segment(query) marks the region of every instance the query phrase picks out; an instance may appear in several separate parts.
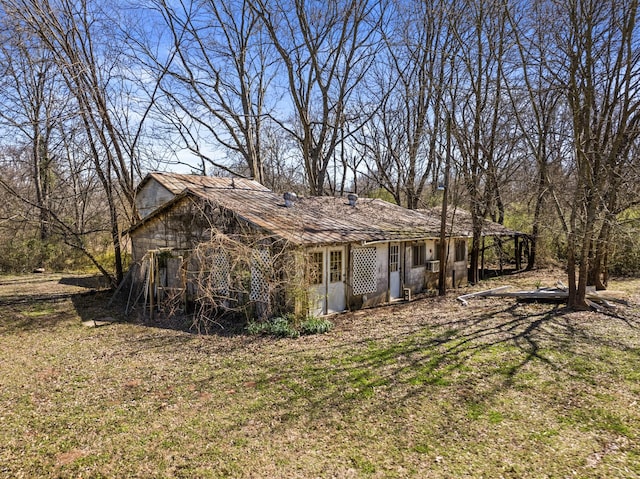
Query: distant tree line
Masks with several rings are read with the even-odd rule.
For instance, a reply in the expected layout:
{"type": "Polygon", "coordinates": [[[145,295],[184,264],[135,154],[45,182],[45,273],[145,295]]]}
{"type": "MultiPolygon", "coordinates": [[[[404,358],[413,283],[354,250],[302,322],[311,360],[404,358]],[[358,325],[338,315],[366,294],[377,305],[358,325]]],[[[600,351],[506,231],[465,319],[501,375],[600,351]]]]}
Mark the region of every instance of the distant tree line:
{"type": "Polygon", "coordinates": [[[60,257],[59,244],[78,250],[117,285],[125,270],[123,231],[138,219],[134,203],[135,185],[149,169],[166,169],[250,177],[276,190],[315,195],[343,195],[347,191],[380,196],[412,209],[440,204],[447,162],[449,204],[472,212],[471,280],[476,282],[484,217],[530,232],[533,257],[552,254],[566,262],[571,306],[582,306],[587,283],[604,289],[608,273],[624,253],[635,261],[638,239],[640,103],[640,53],[637,0],[282,0],[174,1],[160,0],[0,0],[0,181],[4,200],[0,206],[0,234],[17,255],[6,255],[2,269],[17,269],[17,263],[45,265],[60,257]]]}

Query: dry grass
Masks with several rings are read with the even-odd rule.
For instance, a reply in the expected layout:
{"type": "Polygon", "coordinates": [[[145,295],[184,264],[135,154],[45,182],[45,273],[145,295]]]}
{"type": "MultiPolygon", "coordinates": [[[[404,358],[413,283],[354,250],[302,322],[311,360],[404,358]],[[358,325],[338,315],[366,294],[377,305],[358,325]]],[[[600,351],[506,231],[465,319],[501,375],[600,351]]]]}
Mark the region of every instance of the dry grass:
{"type": "MultiPolygon", "coordinates": [[[[63,287],[64,279],[51,279],[43,288],[55,294],[49,301],[30,277],[0,280],[0,477],[423,477],[430,478],[487,477],[555,477],[640,478],[640,310],[635,305],[610,315],[569,312],[555,305],[518,303],[508,299],[477,299],[464,308],[451,296],[337,316],[335,329],[327,335],[280,340],[236,335],[203,335],[120,322],[97,328],[82,327],[82,321],[114,314],[103,309],[107,294],[81,295],[82,286],[63,287]]],[[[551,285],[558,277],[546,271],[485,282],[480,289],[506,283],[532,288],[539,282],[551,285]]],[[[624,280],[612,287],[626,290],[637,305],[639,280],[624,280]]]]}

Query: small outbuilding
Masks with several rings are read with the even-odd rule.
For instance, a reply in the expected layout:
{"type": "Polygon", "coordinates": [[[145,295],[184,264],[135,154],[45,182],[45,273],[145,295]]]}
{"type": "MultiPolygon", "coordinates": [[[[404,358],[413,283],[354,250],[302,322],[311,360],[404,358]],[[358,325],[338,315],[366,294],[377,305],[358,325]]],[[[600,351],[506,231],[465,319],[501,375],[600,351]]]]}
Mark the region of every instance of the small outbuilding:
{"type": "Polygon", "coordinates": [[[150,276],[159,288],[179,288],[193,301],[212,297],[203,290],[215,291],[216,310],[237,309],[241,305],[248,305],[255,316],[268,316],[276,312],[293,311],[303,314],[321,315],[372,306],[404,299],[437,287],[439,268],[445,268],[448,285],[457,287],[467,282],[467,234],[448,228],[448,255],[444,260],[438,257],[440,218],[376,199],[360,198],[353,194],[343,197],[298,197],[292,193],[278,194],[251,180],[159,173],[151,173],[138,186],[136,202],[142,219],[127,232],[131,239],[133,260],[140,264],[155,256],[140,281],[150,283],[150,276]],[[164,257],[180,258],[181,265],[161,271],[164,257]]]}

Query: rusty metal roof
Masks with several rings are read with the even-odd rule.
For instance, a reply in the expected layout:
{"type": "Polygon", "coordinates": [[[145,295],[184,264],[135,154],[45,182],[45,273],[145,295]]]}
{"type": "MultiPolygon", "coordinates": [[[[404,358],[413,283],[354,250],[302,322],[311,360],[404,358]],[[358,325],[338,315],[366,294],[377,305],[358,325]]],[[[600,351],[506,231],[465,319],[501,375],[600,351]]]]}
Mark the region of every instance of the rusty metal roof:
{"type": "Polygon", "coordinates": [[[136,190],[140,190],[149,180],[154,179],[172,193],[176,195],[188,188],[195,191],[201,189],[230,189],[247,190],[270,191],[270,190],[256,181],[248,179],[238,178],[215,177],[198,175],[182,174],[163,172],[154,172],[149,174],[141,181],[136,190]]]}
{"type": "Polygon", "coordinates": [[[404,241],[439,237],[439,219],[377,199],[361,198],[357,200],[356,206],[350,206],[346,197],[310,197],[300,198],[290,207],[286,207],[282,196],[270,191],[244,190],[200,190],[194,191],[189,190],[187,194],[191,194],[234,212],[237,216],[252,224],[294,243],[303,245],[385,241],[404,241]]]}
{"type": "MultiPolygon", "coordinates": [[[[150,219],[168,210],[184,197],[197,198],[222,207],[249,223],[293,243],[302,245],[352,243],[363,243],[381,241],[406,241],[440,237],[440,214],[425,210],[410,210],[379,199],[359,198],[355,206],[350,206],[347,197],[299,197],[291,207],[286,206],[282,195],[273,192],[253,180],[224,178],[156,172],[148,174],[138,187],[138,191],[153,178],[174,194],[174,198],[158,208],[147,217],[128,231],[133,232],[150,219]]],[[[447,228],[448,235],[458,237],[470,236],[467,230],[447,228]]]]}
{"type": "MultiPolygon", "coordinates": [[[[473,236],[473,224],[471,212],[467,210],[459,208],[449,208],[447,214],[447,230],[449,230],[452,223],[457,234],[464,236],[473,236]]],[[[526,233],[510,229],[499,223],[484,219],[482,229],[482,236],[526,236],[526,233]]],[[[440,222],[441,210],[439,207],[418,210],[429,216],[436,218],[440,222]]]]}

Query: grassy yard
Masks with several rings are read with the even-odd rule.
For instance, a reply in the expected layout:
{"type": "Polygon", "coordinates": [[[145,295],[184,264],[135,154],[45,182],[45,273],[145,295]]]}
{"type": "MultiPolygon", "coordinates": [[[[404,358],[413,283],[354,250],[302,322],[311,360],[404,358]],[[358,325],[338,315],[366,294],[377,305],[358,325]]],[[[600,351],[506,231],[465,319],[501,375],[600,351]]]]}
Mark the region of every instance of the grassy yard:
{"type": "MultiPolygon", "coordinates": [[[[334,317],[336,327],[326,335],[281,340],[232,334],[202,335],[123,322],[90,328],[81,322],[116,314],[103,309],[109,297],[106,293],[87,294],[83,284],[61,276],[0,278],[0,477],[213,477],[271,477],[570,478],[640,478],[640,279],[615,282],[611,288],[626,291],[635,306],[619,308],[614,314],[571,312],[552,304],[518,303],[511,299],[473,299],[466,308],[455,301],[456,294],[334,317]]],[[[549,271],[485,282],[477,290],[504,284],[551,285],[560,277],[549,271]]]]}

